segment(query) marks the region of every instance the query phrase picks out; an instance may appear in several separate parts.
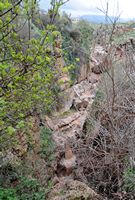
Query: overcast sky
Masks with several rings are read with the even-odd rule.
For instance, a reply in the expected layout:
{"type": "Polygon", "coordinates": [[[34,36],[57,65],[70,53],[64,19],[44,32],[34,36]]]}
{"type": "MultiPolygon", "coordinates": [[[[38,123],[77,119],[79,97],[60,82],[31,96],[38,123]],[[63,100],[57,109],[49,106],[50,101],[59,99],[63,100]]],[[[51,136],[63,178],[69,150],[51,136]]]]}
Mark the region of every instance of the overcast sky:
{"type": "MultiPolygon", "coordinates": [[[[135,18],[135,0],[69,0],[69,2],[65,4],[62,8],[62,10],[66,11],[67,13],[71,14],[72,17],[75,17],[90,14],[101,14],[98,9],[99,8],[103,10],[105,10],[108,1],[109,7],[109,15],[114,16],[121,14],[121,17],[126,18],[131,18],[129,19],[135,18]]],[[[46,10],[48,9],[50,0],[40,0],[40,6],[42,9],[46,10]]]]}

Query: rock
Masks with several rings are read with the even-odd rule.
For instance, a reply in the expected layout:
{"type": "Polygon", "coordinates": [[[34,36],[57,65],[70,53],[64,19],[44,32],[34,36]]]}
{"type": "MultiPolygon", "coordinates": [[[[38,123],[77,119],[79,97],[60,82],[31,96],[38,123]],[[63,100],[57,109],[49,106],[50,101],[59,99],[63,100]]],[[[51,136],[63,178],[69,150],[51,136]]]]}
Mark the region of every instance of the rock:
{"type": "Polygon", "coordinates": [[[88,110],[89,108],[92,104],[96,93],[97,87],[99,80],[99,76],[93,73],[92,73],[88,80],[84,80],[63,91],[61,96],[63,97],[62,102],[59,109],[58,108],[57,112],[52,112],[51,116],[48,118],[46,118],[45,123],[50,129],[54,131],[53,138],[55,142],[58,146],[64,146],[64,145],[68,138],[72,139],[76,139],[76,134],[81,134],[83,127],[84,124],[88,114],[88,110]]]}
{"type": "Polygon", "coordinates": [[[98,82],[100,79],[100,75],[94,74],[96,73],[91,73],[88,78],[89,83],[93,84],[91,85],[98,83],[98,82]]]}
{"type": "Polygon", "coordinates": [[[86,119],[87,112],[85,111],[78,111],[70,113],[66,116],[59,116],[59,119],[55,118],[56,119],[52,119],[53,124],[56,125],[57,125],[57,130],[56,128],[53,136],[55,143],[59,146],[64,146],[64,145],[68,138],[75,139],[76,137],[76,133],[81,133],[83,126],[84,123],[86,119]]]}
{"type": "Polygon", "coordinates": [[[67,178],[66,177],[64,181],[62,178],[62,181],[55,185],[51,192],[50,193],[48,197],[49,200],[101,200],[101,197],[95,192],[84,183],[83,183],[79,181],[74,180],[67,178]]]}
{"type": "Polygon", "coordinates": [[[65,157],[60,161],[60,165],[64,166],[64,167],[66,170],[66,176],[70,176],[72,173],[73,168],[76,166],[76,157],[73,153],[71,146],[70,146],[68,141],[65,145],[65,157]]]}
{"type": "Polygon", "coordinates": [[[4,153],[0,151],[0,168],[3,167],[10,165],[15,167],[16,165],[16,167],[21,164],[21,160],[19,159],[17,155],[15,155],[10,151],[4,152],[4,153]]]}
{"type": "Polygon", "coordinates": [[[89,81],[89,82],[93,84],[97,83],[99,81],[95,78],[94,80],[94,78],[89,81]]]}
{"type": "Polygon", "coordinates": [[[92,72],[96,74],[99,74],[103,72],[104,65],[108,65],[108,61],[105,59],[107,56],[107,54],[105,50],[102,46],[98,45],[96,45],[93,50],[91,54],[91,61],[90,63],[92,72]]]}
{"type": "Polygon", "coordinates": [[[96,66],[92,67],[92,72],[96,74],[100,74],[104,72],[105,72],[112,67],[112,61],[110,57],[109,56],[105,56],[102,60],[102,62],[98,65],[94,65],[96,66]]]}
{"type": "Polygon", "coordinates": [[[79,102],[78,102],[74,100],[73,105],[73,106],[77,111],[81,111],[86,110],[89,104],[90,103],[86,100],[83,100],[79,102]]]}
{"type": "Polygon", "coordinates": [[[69,88],[63,91],[61,97],[62,95],[63,100],[63,104],[62,102],[61,105],[59,109],[59,112],[64,112],[62,113],[69,111],[72,105],[72,104],[74,97],[74,91],[72,87],[70,88],[69,88]]]}
{"type": "Polygon", "coordinates": [[[93,95],[95,96],[95,94],[93,94],[93,93],[94,87],[92,86],[97,85],[98,81],[98,79],[96,78],[92,78],[88,80],[85,80],[73,86],[73,89],[75,93],[72,106],[74,108],[78,111],[83,111],[87,109],[89,104],[90,105],[91,105],[93,101],[93,95]]]}
{"type": "Polygon", "coordinates": [[[74,93],[74,97],[75,101],[79,103],[83,101],[84,100],[88,101],[87,100],[89,99],[87,98],[91,96],[91,94],[92,84],[87,80],[85,80],[73,86],[74,93]]]}
{"type": "Polygon", "coordinates": [[[77,82],[80,82],[86,79],[90,73],[91,69],[90,71],[90,64],[85,64],[81,66],[80,69],[79,76],[77,80],[77,82]]]}
{"type": "Polygon", "coordinates": [[[101,74],[102,72],[101,67],[99,65],[97,66],[92,67],[92,72],[96,74],[101,74]]]}
{"type": "Polygon", "coordinates": [[[50,129],[54,131],[57,127],[54,125],[52,119],[47,116],[46,115],[44,120],[46,125],[46,126],[50,129]]]}

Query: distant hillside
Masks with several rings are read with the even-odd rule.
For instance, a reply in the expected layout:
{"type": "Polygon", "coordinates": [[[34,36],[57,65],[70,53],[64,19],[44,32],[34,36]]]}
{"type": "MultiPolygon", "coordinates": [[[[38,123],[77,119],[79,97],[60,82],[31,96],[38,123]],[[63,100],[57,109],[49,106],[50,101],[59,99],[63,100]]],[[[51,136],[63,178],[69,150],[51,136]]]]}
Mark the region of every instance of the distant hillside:
{"type": "MultiPolygon", "coordinates": [[[[105,16],[103,15],[84,15],[79,18],[82,19],[86,20],[90,22],[97,23],[105,23],[106,21],[105,16]]],[[[128,19],[120,18],[118,21],[119,22],[126,22],[130,20],[128,19]]],[[[114,21],[114,17],[110,16],[110,18],[113,22],[114,21]]],[[[110,23],[110,21],[108,18],[108,23],[110,23]]]]}

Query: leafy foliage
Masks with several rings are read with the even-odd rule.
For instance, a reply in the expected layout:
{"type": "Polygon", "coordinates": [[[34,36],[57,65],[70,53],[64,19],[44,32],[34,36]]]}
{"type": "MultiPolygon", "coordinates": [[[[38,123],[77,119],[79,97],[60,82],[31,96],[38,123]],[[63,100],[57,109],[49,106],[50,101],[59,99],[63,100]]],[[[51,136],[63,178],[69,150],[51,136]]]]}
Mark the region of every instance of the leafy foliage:
{"type": "Polygon", "coordinates": [[[46,158],[46,160],[50,161],[55,157],[53,156],[55,145],[52,138],[52,131],[49,129],[44,127],[43,129],[42,127],[41,134],[41,152],[40,152],[42,157],[45,158],[46,158]]]}
{"type": "Polygon", "coordinates": [[[19,183],[16,188],[16,193],[18,197],[19,200],[24,200],[22,199],[31,200],[44,200],[45,198],[45,192],[38,182],[37,181],[36,179],[29,179],[25,177],[22,177],[20,181],[20,185],[19,183]]]}
{"type": "Polygon", "coordinates": [[[0,188],[0,199],[3,200],[19,200],[16,195],[15,189],[10,189],[0,188]]]}
{"type": "Polygon", "coordinates": [[[18,180],[18,182],[15,188],[0,188],[0,199],[3,200],[34,200],[44,200],[45,198],[45,191],[37,181],[38,180],[30,178],[22,177],[18,180]]]}
{"type": "Polygon", "coordinates": [[[71,76],[71,80],[74,82],[76,79],[78,75],[80,68],[83,64],[88,64],[90,55],[90,47],[92,39],[93,28],[90,25],[90,24],[84,21],[80,21],[76,23],[73,23],[70,19],[70,18],[67,14],[63,14],[63,15],[58,26],[61,33],[63,37],[63,50],[64,58],[66,62],[69,67],[69,71],[71,76]]]}
{"type": "Polygon", "coordinates": [[[124,181],[123,179],[124,184],[123,185],[123,189],[128,192],[132,192],[135,191],[135,169],[133,168],[128,168],[124,173],[123,177],[124,181]]]}
{"type": "MultiPolygon", "coordinates": [[[[73,23],[69,15],[64,12],[62,15],[58,15],[55,19],[55,24],[62,36],[62,53],[68,70],[71,78],[71,85],[75,81],[77,77],[79,72],[80,66],[84,64],[88,64],[90,55],[90,47],[92,39],[93,33],[93,29],[91,25],[87,22],[82,20],[76,23],[73,23]]],[[[46,27],[49,22],[51,21],[51,16],[47,13],[41,12],[41,18],[42,24],[46,27]]],[[[37,24],[35,19],[33,23],[37,24]]],[[[39,27],[42,28],[42,26],[39,27]]]]}
{"type": "Polygon", "coordinates": [[[92,40],[93,34],[94,29],[93,29],[89,23],[89,22],[82,20],[80,21],[75,25],[78,27],[78,28],[80,32],[80,39],[79,44],[82,50],[83,51],[87,54],[90,54],[90,48],[92,40]]]}
{"type": "Polygon", "coordinates": [[[38,36],[32,34],[32,19],[35,12],[37,12],[38,5],[33,0],[29,1],[25,0],[23,1],[19,1],[11,3],[8,1],[2,1],[0,6],[1,6],[2,13],[0,21],[0,50],[1,48],[0,57],[0,124],[0,128],[1,134],[0,138],[1,144],[0,149],[3,149],[10,145],[11,146],[16,144],[15,136],[17,131],[21,129],[26,129],[28,121],[26,119],[35,112],[41,113],[42,112],[48,112],[54,104],[54,100],[57,95],[55,91],[57,77],[57,73],[55,67],[55,58],[54,53],[55,43],[60,34],[56,29],[54,25],[49,25],[43,30],[38,30],[38,36]],[[20,20],[23,16],[24,20],[22,23],[20,20]],[[23,30],[24,34],[21,34],[23,30]]]}

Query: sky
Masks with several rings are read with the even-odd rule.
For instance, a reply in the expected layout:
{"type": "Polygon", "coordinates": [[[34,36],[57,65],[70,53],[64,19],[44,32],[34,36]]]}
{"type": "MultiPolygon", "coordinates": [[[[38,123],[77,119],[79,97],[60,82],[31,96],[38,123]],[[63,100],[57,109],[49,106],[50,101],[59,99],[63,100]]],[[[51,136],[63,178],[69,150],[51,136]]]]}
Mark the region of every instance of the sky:
{"type": "MultiPolygon", "coordinates": [[[[69,0],[69,2],[64,5],[61,10],[64,11],[65,11],[73,17],[78,17],[84,15],[94,14],[98,15],[102,14],[102,12],[98,10],[101,9],[102,11],[106,10],[106,6],[108,1],[108,12],[110,16],[116,16],[120,15],[122,19],[123,18],[131,18],[129,19],[135,18],[135,0],[69,0]]],[[[40,5],[41,9],[47,10],[49,8],[49,4],[50,0],[40,0],[40,5]]]]}

